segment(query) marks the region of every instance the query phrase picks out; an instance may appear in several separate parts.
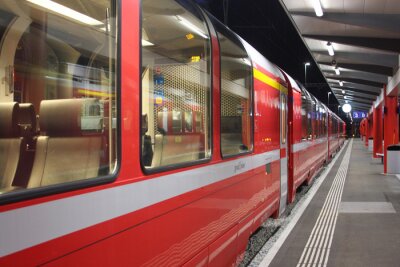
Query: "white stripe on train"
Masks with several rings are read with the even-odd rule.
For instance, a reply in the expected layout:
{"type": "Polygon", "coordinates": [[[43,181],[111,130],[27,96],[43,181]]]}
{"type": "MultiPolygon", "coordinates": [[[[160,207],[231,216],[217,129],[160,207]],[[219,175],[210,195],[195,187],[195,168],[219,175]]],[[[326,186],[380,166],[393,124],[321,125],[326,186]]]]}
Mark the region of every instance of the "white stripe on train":
{"type": "Polygon", "coordinates": [[[280,159],[280,149],[268,152],[221,163],[163,176],[152,179],[75,196],[8,211],[0,213],[0,257],[13,253],[74,232],[124,215],[177,196],[223,180],[280,159]]]}

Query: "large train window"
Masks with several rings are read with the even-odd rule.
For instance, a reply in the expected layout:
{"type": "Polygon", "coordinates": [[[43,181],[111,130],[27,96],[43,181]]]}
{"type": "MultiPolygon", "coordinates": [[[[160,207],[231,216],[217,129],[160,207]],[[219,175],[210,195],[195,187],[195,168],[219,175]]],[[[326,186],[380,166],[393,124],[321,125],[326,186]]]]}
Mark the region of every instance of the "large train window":
{"type": "MultiPolygon", "coordinates": [[[[58,190],[56,184],[70,182],[69,188],[82,185],[79,181],[97,177],[104,177],[114,172],[116,164],[116,52],[116,7],[114,1],[108,0],[99,1],[61,0],[45,1],[30,0],[26,1],[0,1],[0,37],[1,41],[0,62],[0,76],[2,80],[0,84],[0,194],[32,188],[48,186],[58,190]]],[[[91,180],[84,183],[89,185],[91,180]]]]}
{"type": "Polygon", "coordinates": [[[213,21],[217,32],[220,46],[221,62],[221,151],[223,156],[229,156],[248,152],[252,150],[252,122],[253,124],[252,113],[251,86],[252,68],[250,59],[239,38],[218,21],[213,21]]]}
{"type": "Polygon", "coordinates": [[[142,99],[142,144],[141,149],[142,165],[148,170],[162,167],[195,162],[210,158],[211,154],[210,144],[211,140],[210,128],[211,122],[210,115],[211,105],[210,98],[211,86],[210,69],[211,49],[209,33],[203,17],[195,6],[185,2],[166,0],[143,0],[142,5],[142,87],[141,93],[142,99]]]}

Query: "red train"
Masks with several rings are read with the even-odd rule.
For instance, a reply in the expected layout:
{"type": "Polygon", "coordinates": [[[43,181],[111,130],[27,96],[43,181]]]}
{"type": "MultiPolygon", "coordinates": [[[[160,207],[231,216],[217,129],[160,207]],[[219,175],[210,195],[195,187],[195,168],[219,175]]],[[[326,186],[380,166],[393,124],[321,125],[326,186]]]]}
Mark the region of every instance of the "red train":
{"type": "Polygon", "coordinates": [[[250,235],[270,216],[278,216],[295,197],[296,188],[305,182],[309,182],[318,170],[343,144],[344,122],[290,77],[225,26],[191,2],[182,0],[60,1],[1,1],[1,33],[0,73],[3,78],[0,91],[0,266],[179,266],[225,266],[238,264],[242,258],[250,235]]]}

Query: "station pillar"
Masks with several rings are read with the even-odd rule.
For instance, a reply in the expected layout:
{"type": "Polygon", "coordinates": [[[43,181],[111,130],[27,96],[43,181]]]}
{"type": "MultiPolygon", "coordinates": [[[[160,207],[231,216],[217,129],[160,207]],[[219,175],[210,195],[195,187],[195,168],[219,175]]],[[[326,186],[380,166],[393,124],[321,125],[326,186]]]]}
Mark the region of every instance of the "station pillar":
{"type": "Polygon", "coordinates": [[[387,147],[391,145],[399,143],[399,128],[398,109],[397,94],[391,96],[385,96],[384,120],[384,173],[387,173],[387,147]]]}
{"type": "Polygon", "coordinates": [[[383,151],[382,147],[383,135],[383,116],[382,111],[383,103],[381,103],[374,109],[373,116],[373,144],[373,156],[374,158],[378,158],[377,153],[382,153],[383,151]]]}
{"type": "Polygon", "coordinates": [[[365,145],[368,149],[368,141],[370,136],[371,136],[370,134],[371,122],[370,114],[369,113],[366,119],[365,128],[365,145]]]}

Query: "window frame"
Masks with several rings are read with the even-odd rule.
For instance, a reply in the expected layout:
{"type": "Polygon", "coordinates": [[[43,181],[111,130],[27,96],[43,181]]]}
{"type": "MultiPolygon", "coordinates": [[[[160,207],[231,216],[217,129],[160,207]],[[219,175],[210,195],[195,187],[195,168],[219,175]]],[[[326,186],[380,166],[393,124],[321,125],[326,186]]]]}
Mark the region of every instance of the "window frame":
{"type": "Polygon", "coordinates": [[[210,15],[211,22],[215,32],[217,39],[219,51],[219,70],[220,68],[219,77],[220,77],[219,81],[220,95],[219,100],[220,122],[219,126],[220,128],[219,134],[220,150],[220,155],[222,159],[228,159],[250,154],[254,153],[254,113],[253,115],[254,107],[254,83],[253,66],[253,62],[251,58],[242,41],[238,35],[217,19],[210,15]],[[223,155],[222,150],[222,141],[221,126],[221,122],[222,92],[222,77],[221,75],[222,71],[221,48],[220,40],[219,35],[214,23],[220,26],[230,34],[234,36],[239,43],[241,44],[243,49],[246,53],[250,62],[250,74],[249,85],[250,111],[250,135],[251,149],[241,153],[223,155]]]}
{"type": "Polygon", "coordinates": [[[25,188],[21,190],[10,191],[0,195],[0,205],[10,204],[12,203],[35,199],[52,195],[64,193],[111,183],[115,181],[119,175],[121,167],[122,157],[122,144],[121,140],[122,136],[121,129],[121,82],[122,78],[121,71],[122,67],[121,52],[121,39],[122,7],[121,0],[110,0],[110,6],[115,5],[115,9],[116,37],[117,43],[115,46],[116,51],[115,56],[115,67],[116,75],[114,91],[116,95],[115,103],[116,105],[116,126],[115,131],[116,142],[114,143],[116,150],[116,160],[113,172],[106,175],[101,175],[91,178],[43,186],[44,187],[25,188]]]}
{"type": "MultiPolygon", "coordinates": [[[[212,25],[204,11],[196,3],[190,2],[185,2],[185,4],[191,5],[192,8],[196,10],[203,20],[206,26],[209,36],[209,47],[210,51],[209,55],[210,57],[209,62],[210,74],[209,87],[210,89],[209,94],[210,94],[208,111],[210,115],[209,122],[209,141],[210,153],[209,157],[192,161],[177,163],[151,168],[146,168],[143,162],[143,155],[142,146],[143,144],[140,132],[142,128],[142,118],[141,120],[142,112],[142,95],[143,97],[142,89],[143,85],[142,80],[142,74],[139,70],[139,76],[138,80],[140,81],[139,88],[139,107],[140,111],[138,115],[139,127],[139,156],[141,169],[144,175],[148,175],[160,173],[175,170],[183,169],[189,167],[200,165],[206,163],[211,162],[213,155],[213,107],[213,103],[214,99],[213,95],[214,91],[213,84],[214,79],[213,70],[214,72],[213,63],[213,56],[212,29],[211,24],[212,25]]],[[[143,18],[142,5],[141,3],[139,14],[139,40],[143,39],[142,38],[142,32],[143,18]]],[[[143,62],[143,57],[142,46],[143,45],[139,44],[139,64],[141,69],[143,62]]],[[[178,0],[178,4],[184,7],[178,0]]],[[[195,129],[196,125],[192,125],[193,129],[195,129]]]]}

